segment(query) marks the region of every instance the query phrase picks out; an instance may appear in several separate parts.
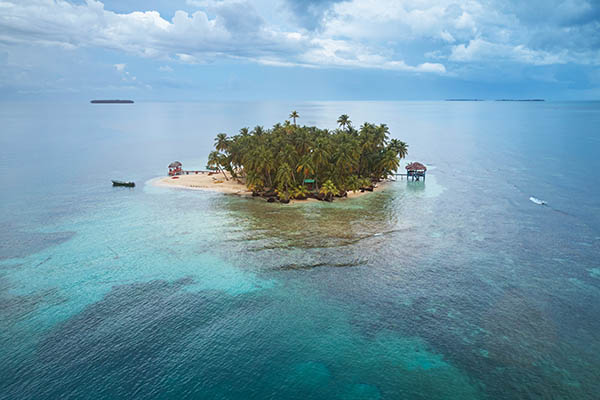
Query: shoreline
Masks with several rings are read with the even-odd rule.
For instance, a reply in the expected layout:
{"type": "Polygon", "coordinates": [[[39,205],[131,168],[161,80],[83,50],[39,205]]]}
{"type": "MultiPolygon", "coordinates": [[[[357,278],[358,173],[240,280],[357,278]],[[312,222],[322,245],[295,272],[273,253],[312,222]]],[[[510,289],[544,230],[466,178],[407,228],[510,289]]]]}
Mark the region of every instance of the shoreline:
{"type": "MultiPolygon", "coordinates": [[[[254,198],[251,191],[243,184],[235,180],[228,176],[229,181],[225,180],[222,173],[210,175],[205,174],[181,175],[174,177],[158,177],[151,180],[151,184],[155,186],[191,190],[207,191],[244,197],[254,198]]],[[[337,198],[333,201],[343,200],[361,197],[367,194],[383,191],[393,181],[387,180],[378,183],[373,192],[367,191],[348,192],[346,197],[337,198]]],[[[298,200],[292,199],[289,204],[316,202],[320,200],[309,198],[305,200],[298,200]]],[[[262,197],[256,197],[264,200],[262,197]]]]}

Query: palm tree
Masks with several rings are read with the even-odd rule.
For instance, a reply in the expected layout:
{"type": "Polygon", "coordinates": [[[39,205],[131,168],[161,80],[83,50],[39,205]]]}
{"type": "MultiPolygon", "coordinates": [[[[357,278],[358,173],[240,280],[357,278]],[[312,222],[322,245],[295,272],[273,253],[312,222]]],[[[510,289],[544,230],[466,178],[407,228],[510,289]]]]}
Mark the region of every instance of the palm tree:
{"type": "Polygon", "coordinates": [[[314,174],[314,169],[313,164],[311,158],[309,154],[308,154],[303,157],[298,165],[296,170],[298,173],[302,172],[305,179],[311,174],[314,174]]]}
{"type": "Polygon", "coordinates": [[[385,177],[397,170],[400,164],[400,160],[396,152],[392,149],[388,148],[385,152],[379,163],[378,167],[380,176],[385,177]]]}
{"type": "Polygon", "coordinates": [[[285,131],[287,134],[291,134],[293,131],[292,125],[289,120],[285,120],[284,123],[284,127],[285,131]]]}
{"type": "Polygon", "coordinates": [[[308,153],[312,145],[312,138],[307,132],[300,130],[294,138],[294,139],[296,146],[297,151],[299,154],[303,154],[308,153]]]}
{"type": "Polygon", "coordinates": [[[228,158],[233,171],[243,173],[243,151],[244,147],[242,141],[233,139],[235,140],[230,141],[227,151],[229,155],[228,158]]]}
{"type": "Polygon", "coordinates": [[[271,176],[271,171],[275,170],[275,165],[271,150],[270,152],[265,146],[259,146],[255,152],[255,163],[256,161],[255,169],[261,170],[266,178],[266,181],[271,189],[273,186],[273,182],[271,176]]]}
{"type": "Polygon", "coordinates": [[[229,141],[226,133],[220,133],[216,136],[215,141],[215,147],[217,151],[225,151],[228,149],[229,145],[229,141]]]}
{"type": "Polygon", "coordinates": [[[292,118],[294,126],[296,126],[296,118],[298,118],[300,117],[298,113],[295,110],[290,113],[289,118],[292,118]]]}
{"type": "Polygon", "coordinates": [[[304,185],[300,185],[296,187],[295,187],[292,192],[292,197],[296,199],[303,200],[307,198],[309,193],[309,191],[304,185]]]}
{"type": "Polygon", "coordinates": [[[264,187],[264,182],[261,176],[257,174],[253,171],[250,171],[247,177],[247,178],[246,182],[249,189],[253,191],[259,191],[263,189],[264,187]]]}
{"type": "Polygon", "coordinates": [[[288,163],[283,163],[278,170],[276,176],[276,180],[278,189],[282,192],[287,192],[292,185],[293,181],[293,172],[291,168],[288,163]]]}
{"type": "Polygon", "coordinates": [[[348,115],[344,114],[338,118],[337,122],[339,125],[341,127],[345,129],[351,125],[351,122],[348,115]]]}
{"type": "Polygon", "coordinates": [[[388,139],[389,129],[385,124],[381,124],[375,128],[373,136],[375,146],[379,148],[383,148],[386,144],[388,139]]]}
{"type": "Polygon", "coordinates": [[[346,190],[351,190],[355,192],[360,189],[360,183],[359,179],[357,175],[351,175],[346,182],[346,190]]]}
{"type": "Polygon", "coordinates": [[[331,180],[327,180],[323,185],[320,191],[320,193],[324,195],[326,198],[331,199],[334,195],[338,195],[339,191],[331,180]]]}
{"type": "Polygon", "coordinates": [[[318,138],[316,143],[311,153],[312,164],[314,168],[315,172],[315,182],[317,190],[318,188],[318,184],[319,172],[323,170],[328,168],[330,157],[331,159],[331,154],[328,149],[328,141],[324,138],[318,138]]]}
{"type": "Polygon", "coordinates": [[[351,142],[344,141],[341,145],[338,146],[334,155],[335,160],[335,164],[338,169],[341,173],[352,173],[355,169],[357,162],[357,152],[351,142]]]}
{"type": "Polygon", "coordinates": [[[396,152],[400,159],[402,159],[406,157],[408,153],[408,145],[404,142],[397,139],[391,139],[390,141],[389,148],[396,152]]]}
{"type": "Polygon", "coordinates": [[[227,176],[221,167],[221,164],[223,160],[223,155],[217,151],[212,151],[209,155],[208,159],[207,168],[212,169],[216,169],[223,173],[224,176],[226,180],[229,180],[227,176]]]}
{"type": "Polygon", "coordinates": [[[257,136],[262,136],[264,132],[264,128],[261,126],[256,126],[253,130],[253,134],[257,136]]]}
{"type": "Polygon", "coordinates": [[[370,179],[366,178],[361,178],[358,180],[359,188],[364,188],[368,187],[372,184],[370,179]]]}

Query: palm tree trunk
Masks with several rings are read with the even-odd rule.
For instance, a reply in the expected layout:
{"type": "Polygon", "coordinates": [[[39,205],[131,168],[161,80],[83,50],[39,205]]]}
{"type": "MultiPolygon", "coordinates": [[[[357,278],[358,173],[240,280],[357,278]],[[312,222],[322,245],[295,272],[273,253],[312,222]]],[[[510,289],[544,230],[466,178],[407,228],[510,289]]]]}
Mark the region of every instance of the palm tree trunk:
{"type": "Polygon", "coordinates": [[[229,180],[226,175],[223,169],[219,166],[218,167],[219,169],[224,176],[227,181],[229,180]]]}

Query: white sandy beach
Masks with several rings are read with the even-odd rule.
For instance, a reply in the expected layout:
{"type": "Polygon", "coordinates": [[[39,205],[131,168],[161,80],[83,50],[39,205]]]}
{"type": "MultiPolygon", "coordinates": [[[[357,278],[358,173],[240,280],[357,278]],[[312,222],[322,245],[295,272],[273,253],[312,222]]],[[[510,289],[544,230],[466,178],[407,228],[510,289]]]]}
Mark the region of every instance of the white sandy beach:
{"type": "Polygon", "coordinates": [[[156,186],[180,188],[195,190],[205,190],[218,192],[227,194],[246,195],[251,195],[251,192],[247,189],[245,185],[232,178],[227,174],[228,181],[226,180],[222,173],[209,175],[208,173],[201,173],[199,174],[181,175],[177,176],[160,178],[153,181],[156,186]]]}
{"type": "MultiPolygon", "coordinates": [[[[240,181],[233,179],[227,174],[228,180],[225,179],[222,173],[209,175],[206,173],[199,174],[181,175],[173,177],[166,177],[153,180],[153,184],[157,186],[187,189],[192,190],[203,190],[242,196],[251,196],[251,191],[240,181]]],[[[367,191],[363,192],[357,191],[355,192],[348,192],[347,198],[336,198],[335,201],[342,200],[349,198],[357,198],[372,192],[367,191]]],[[[383,191],[392,182],[388,181],[384,181],[377,184],[373,192],[383,191]]],[[[311,201],[319,201],[315,199],[308,199],[306,200],[292,200],[291,203],[295,203],[311,201]]]]}

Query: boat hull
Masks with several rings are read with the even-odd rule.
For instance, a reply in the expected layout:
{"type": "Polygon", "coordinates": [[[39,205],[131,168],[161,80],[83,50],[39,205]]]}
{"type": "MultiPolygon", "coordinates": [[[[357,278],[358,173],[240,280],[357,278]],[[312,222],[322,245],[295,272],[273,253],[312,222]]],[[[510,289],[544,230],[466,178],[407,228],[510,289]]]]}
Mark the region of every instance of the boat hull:
{"type": "Polygon", "coordinates": [[[128,182],[118,181],[112,180],[112,182],[113,186],[128,187],[135,187],[135,183],[133,182],[128,182]]]}

